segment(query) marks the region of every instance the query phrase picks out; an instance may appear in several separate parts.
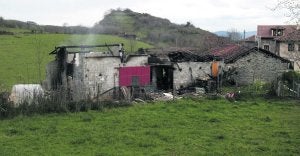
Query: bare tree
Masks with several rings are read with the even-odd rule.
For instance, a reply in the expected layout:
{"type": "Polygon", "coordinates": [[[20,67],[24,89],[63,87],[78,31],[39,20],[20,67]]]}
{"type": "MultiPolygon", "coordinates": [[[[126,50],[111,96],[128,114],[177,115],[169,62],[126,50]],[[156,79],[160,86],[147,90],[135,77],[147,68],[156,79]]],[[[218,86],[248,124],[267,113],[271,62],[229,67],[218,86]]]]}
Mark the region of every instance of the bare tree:
{"type": "Polygon", "coordinates": [[[278,0],[276,5],[272,8],[271,9],[271,10],[276,11],[283,10],[285,12],[285,16],[289,18],[289,22],[296,23],[297,25],[300,24],[300,1],[298,0],[278,0]]]}
{"type": "Polygon", "coordinates": [[[134,38],[129,38],[129,44],[131,53],[133,53],[135,49],[137,42],[134,38]]]}
{"type": "Polygon", "coordinates": [[[38,70],[38,77],[39,83],[42,83],[42,65],[43,59],[41,47],[42,45],[42,44],[40,39],[36,34],[33,41],[33,45],[35,45],[36,55],[35,54],[36,58],[36,63],[38,70]]]}
{"type": "Polygon", "coordinates": [[[241,40],[242,38],[241,34],[236,30],[238,29],[232,28],[231,29],[227,31],[227,35],[230,40],[234,42],[241,40]]]}

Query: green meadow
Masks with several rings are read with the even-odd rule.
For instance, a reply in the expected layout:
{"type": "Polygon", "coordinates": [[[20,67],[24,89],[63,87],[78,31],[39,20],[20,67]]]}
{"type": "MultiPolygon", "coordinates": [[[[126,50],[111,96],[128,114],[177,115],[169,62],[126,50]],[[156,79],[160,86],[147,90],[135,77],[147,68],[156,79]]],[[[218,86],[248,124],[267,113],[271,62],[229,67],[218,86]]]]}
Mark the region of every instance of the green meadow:
{"type": "Polygon", "coordinates": [[[131,44],[134,52],[139,48],[147,48],[151,47],[151,45],[138,41],[132,43],[132,41],[122,38],[114,36],[108,35],[84,34],[85,35],[63,34],[24,34],[18,33],[14,35],[0,35],[0,86],[6,89],[10,89],[13,84],[20,83],[38,83],[45,78],[45,72],[46,64],[50,61],[54,59],[54,56],[50,56],[49,53],[54,50],[55,46],[68,45],[92,45],[116,43],[124,43],[126,52],[131,52],[131,44]]]}
{"type": "Polygon", "coordinates": [[[76,113],[55,114],[26,116],[19,116],[15,118],[0,121],[0,155],[26,155],[30,156],[39,155],[159,155],[300,155],[300,106],[299,101],[285,99],[281,100],[277,99],[267,99],[259,98],[240,101],[232,103],[224,99],[211,100],[204,98],[186,98],[177,101],[136,104],[132,106],[106,109],[99,111],[92,111],[76,113]]]}

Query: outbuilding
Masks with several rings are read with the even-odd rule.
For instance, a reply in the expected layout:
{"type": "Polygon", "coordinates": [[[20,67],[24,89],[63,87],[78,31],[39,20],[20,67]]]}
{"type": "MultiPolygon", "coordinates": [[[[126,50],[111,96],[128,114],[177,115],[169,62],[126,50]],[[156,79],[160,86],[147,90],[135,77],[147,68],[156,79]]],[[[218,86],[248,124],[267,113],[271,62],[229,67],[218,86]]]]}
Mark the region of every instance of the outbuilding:
{"type": "Polygon", "coordinates": [[[267,50],[261,48],[253,47],[249,47],[241,45],[235,44],[231,44],[218,48],[213,49],[209,52],[215,56],[223,58],[225,65],[224,69],[227,73],[231,73],[231,76],[230,76],[236,85],[246,85],[254,83],[256,81],[262,81],[268,83],[270,83],[278,78],[284,72],[290,69],[290,61],[275,54],[267,50]]]}

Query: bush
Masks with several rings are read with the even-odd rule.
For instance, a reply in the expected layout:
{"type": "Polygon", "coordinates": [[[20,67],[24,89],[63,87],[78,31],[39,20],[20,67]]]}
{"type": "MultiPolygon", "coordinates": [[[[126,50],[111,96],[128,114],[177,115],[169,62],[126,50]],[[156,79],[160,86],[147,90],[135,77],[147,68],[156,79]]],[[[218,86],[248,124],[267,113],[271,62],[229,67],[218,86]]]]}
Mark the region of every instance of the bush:
{"type": "Polygon", "coordinates": [[[8,98],[9,93],[3,92],[4,93],[0,93],[0,119],[14,117],[21,114],[29,116],[35,114],[59,113],[76,112],[85,112],[89,110],[102,110],[105,108],[126,107],[131,105],[131,103],[124,101],[98,101],[96,102],[88,100],[83,100],[78,102],[68,101],[64,100],[63,97],[59,98],[60,96],[55,95],[58,93],[52,93],[54,94],[44,97],[35,97],[32,102],[26,102],[26,101],[20,104],[16,107],[14,103],[8,101],[8,98]]]}
{"type": "Polygon", "coordinates": [[[15,112],[16,114],[14,107],[13,108],[13,103],[8,101],[9,97],[9,93],[7,92],[0,92],[0,118],[6,118],[14,116],[15,112]]]}
{"type": "Polygon", "coordinates": [[[300,73],[293,71],[289,71],[284,73],[283,72],[283,76],[282,74],[281,80],[287,83],[289,87],[292,87],[293,86],[293,82],[300,83],[300,73]]]}

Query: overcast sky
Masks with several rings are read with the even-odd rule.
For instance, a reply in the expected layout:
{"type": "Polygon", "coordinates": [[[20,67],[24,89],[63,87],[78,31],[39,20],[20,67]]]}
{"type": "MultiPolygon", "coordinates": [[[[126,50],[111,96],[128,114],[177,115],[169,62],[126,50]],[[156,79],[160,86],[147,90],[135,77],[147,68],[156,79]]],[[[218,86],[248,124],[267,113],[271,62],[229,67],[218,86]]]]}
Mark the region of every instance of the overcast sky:
{"type": "Polygon", "coordinates": [[[155,16],[169,19],[172,23],[182,24],[189,21],[197,27],[212,32],[222,30],[228,30],[235,27],[238,31],[251,31],[256,30],[257,25],[262,24],[286,24],[287,18],[285,18],[281,12],[274,12],[269,9],[276,4],[277,0],[138,0],[56,0],[0,0],[0,15],[6,19],[15,19],[25,21],[33,21],[39,24],[63,25],[63,23],[68,23],[68,25],[77,25],[92,26],[103,18],[104,14],[110,9],[124,8],[128,8],[136,12],[144,13],[148,13],[155,16]]]}

